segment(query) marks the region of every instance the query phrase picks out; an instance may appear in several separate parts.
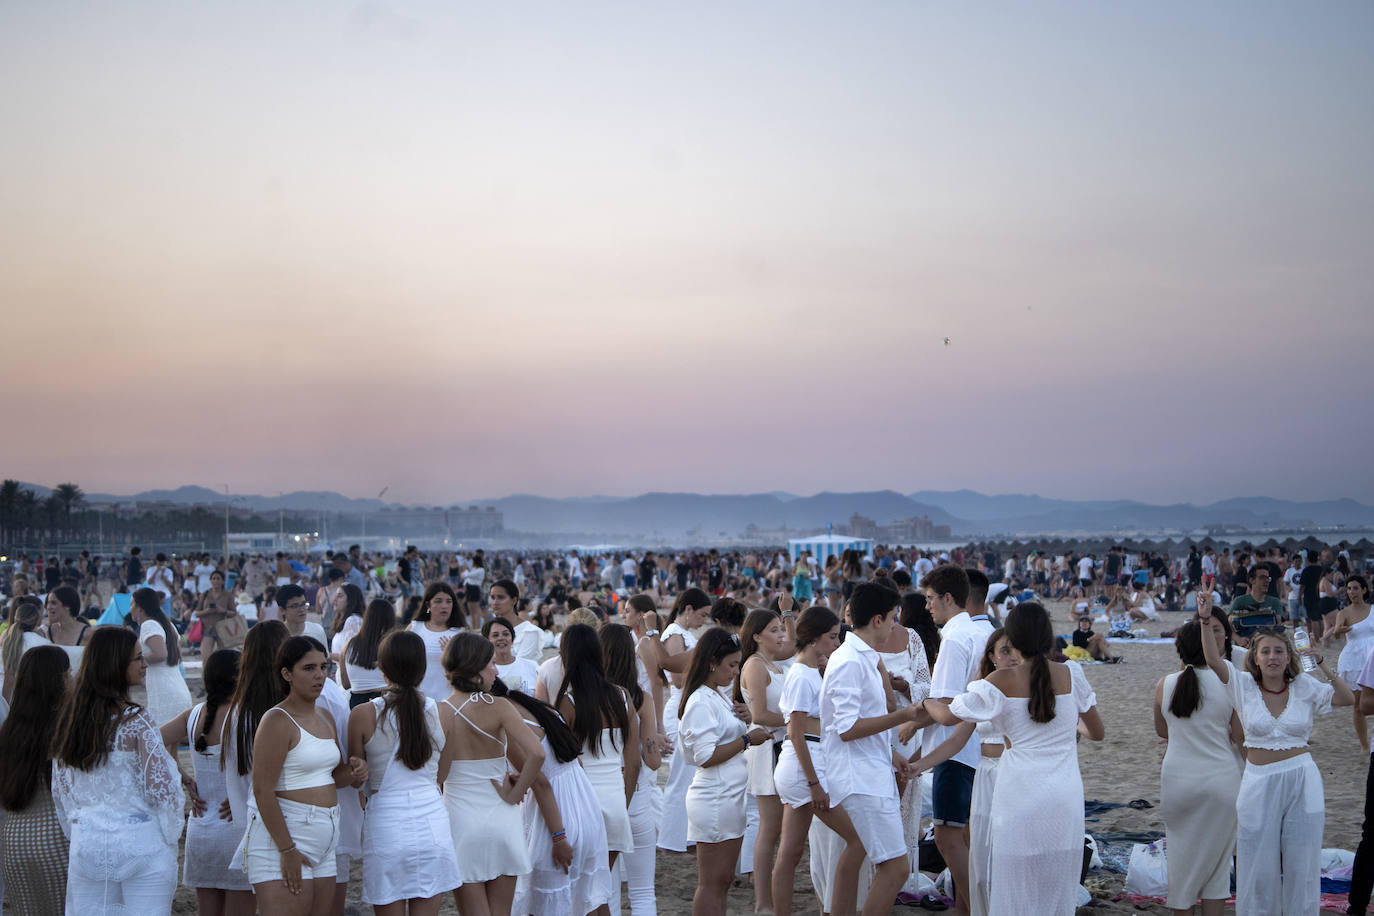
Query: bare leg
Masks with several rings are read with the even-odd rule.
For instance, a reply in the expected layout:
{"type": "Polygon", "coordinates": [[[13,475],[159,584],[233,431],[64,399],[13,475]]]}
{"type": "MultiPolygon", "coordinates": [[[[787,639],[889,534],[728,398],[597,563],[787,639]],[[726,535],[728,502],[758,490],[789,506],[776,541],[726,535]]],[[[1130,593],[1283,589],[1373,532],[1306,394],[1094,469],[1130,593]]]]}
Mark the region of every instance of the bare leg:
{"type": "Polygon", "coordinates": [[[198,907],[198,913],[202,916],[225,916],[226,896],[226,891],[210,888],[196,888],[198,907]]]}
{"type": "Polygon", "coordinates": [[[781,832],[782,806],[777,795],[756,797],[759,825],[755,843],[753,859],[755,898],[754,908],[756,912],[773,910],[772,876],[775,865],[775,856],[781,832]]]}
{"type": "Polygon", "coordinates": [[[790,916],[791,912],[796,870],[799,866],[812,816],[810,804],[797,809],[787,804],[782,810],[780,842],[772,874],[772,900],[774,911],[782,916],[790,916]]]}
{"type": "Polygon", "coordinates": [[[863,910],[863,916],[886,916],[890,914],[897,894],[901,889],[909,873],[909,865],[906,854],[877,864],[863,910]]]}
{"type": "MultiPolygon", "coordinates": [[[[965,828],[946,825],[935,825],[934,832],[936,844],[949,869],[956,891],[956,901],[953,913],[968,914],[968,843],[964,832],[965,828]]],[[[869,900],[873,895],[871,890],[869,900]]]]}
{"type": "Polygon", "coordinates": [[[693,897],[692,916],[726,916],[728,895],[743,836],[719,843],[696,843],[698,865],[698,884],[693,897]]]}
{"type": "Polygon", "coordinates": [[[1354,728],[1363,750],[1368,753],[1370,749],[1370,743],[1367,724],[1365,715],[1359,709],[1357,696],[1357,703],[1353,710],[1354,728]]]}

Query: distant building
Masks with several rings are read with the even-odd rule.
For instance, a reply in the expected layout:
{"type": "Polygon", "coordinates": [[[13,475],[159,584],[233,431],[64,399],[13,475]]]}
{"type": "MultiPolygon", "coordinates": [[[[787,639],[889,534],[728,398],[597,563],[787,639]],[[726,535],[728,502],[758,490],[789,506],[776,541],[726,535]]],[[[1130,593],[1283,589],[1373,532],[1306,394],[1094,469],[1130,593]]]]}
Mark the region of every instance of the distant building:
{"type": "Polygon", "coordinates": [[[850,518],[848,525],[848,534],[857,538],[876,538],[880,529],[875,520],[863,516],[855,512],[850,518]]]}
{"type": "Polygon", "coordinates": [[[384,509],[368,515],[369,525],[375,524],[377,530],[417,535],[439,535],[450,537],[483,538],[501,535],[504,531],[504,515],[494,507],[435,507],[416,506],[384,509]]]}
{"type": "Polygon", "coordinates": [[[947,539],[951,537],[951,528],[947,525],[935,525],[927,515],[895,520],[891,524],[879,527],[877,536],[880,540],[892,543],[917,543],[926,541],[947,539]]]}

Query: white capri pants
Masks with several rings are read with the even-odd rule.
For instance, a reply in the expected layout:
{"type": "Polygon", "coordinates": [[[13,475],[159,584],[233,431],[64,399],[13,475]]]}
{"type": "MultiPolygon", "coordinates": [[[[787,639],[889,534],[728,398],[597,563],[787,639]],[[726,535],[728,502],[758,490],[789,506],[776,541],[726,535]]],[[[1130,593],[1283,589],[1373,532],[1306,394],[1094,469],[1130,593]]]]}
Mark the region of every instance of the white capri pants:
{"type": "Polygon", "coordinates": [[[1306,916],[1317,913],[1320,905],[1320,866],[1324,821],[1324,789],[1320,773],[1309,753],[1271,764],[1246,763],[1237,799],[1237,913],[1250,915],[1273,914],[1280,916],[1306,916]]]}

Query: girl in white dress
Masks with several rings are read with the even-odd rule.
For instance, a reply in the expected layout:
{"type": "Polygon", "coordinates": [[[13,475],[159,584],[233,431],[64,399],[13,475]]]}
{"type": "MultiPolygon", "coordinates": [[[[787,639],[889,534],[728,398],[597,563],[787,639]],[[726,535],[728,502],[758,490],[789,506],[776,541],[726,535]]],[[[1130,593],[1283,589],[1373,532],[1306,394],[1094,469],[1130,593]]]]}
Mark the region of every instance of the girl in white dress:
{"type": "Polygon", "coordinates": [[[463,628],[465,619],[453,589],[445,582],[433,582],[426,589],[419,610],[410,626],[411,630],[419,634],[425,640],[427,667],[421,690],[428,698],[440,701],[450,694],[450,686],[446,678],[442,660],[445,648],[451,639],[463,628]]]}
{"type": "Polygon", "coordinates": [[[1236,800],[1244,764],[1238,750],[1243,736],[1228,687],[1207,665],[1202,639],[1215,640],[1192,620],[1181,627],[1176,637],[1176,650],[1182,662],[1181,670],[1162,678],[1156,688],[1154,704],[1155,732],[1168,742],[1161,770],[1161,811],[1166,827],[1168,905],[1177,913],[1191,913],[1200,898],[1203,916],[1220,916],[1230,893],[1230,875],[1236,835],[1236,800]]]}
{"type": "MultiPolygon", "coordinates": [[[[634,849],[621,857],[631,911],[634,916],[652,916],[658,911],[654,885],[658,831],[663,809],[663,795],[657,784],[657,772],[661,765],[660,738],[657,722],[661,715],[656,708],[649,674],[643,660],[652,650],[653,637],[646,637],[637,644],[630,626],[607,623],[598,630],[608,682],[625,690],[638,714],[641,764],[638,783],[628,808],[634,849]]],[[[639,621],[642,628],[645,611],[639,610],[639,621]]],[[[642,594],[631,600],[631,608],[637,599],[648,597],[642,594]]],[[[627,621],[633,616],[627,612],[627,621]]]]}
{"type": "MultiPolygon", "coordinates": [[[[954,756],[976,731],[982,755],[975,773],[970,806],[968,875],[969,879],[969,916],[989,916],[990,886],[992,856],[991,825],[998,764],[1005,748],[1005,738],[992,722],[965,723],[956,728],[949,738],[927,755],[918,757],[912,761],[917,776],[954,756]]],[[[1018,666],[1021,660],[1000,627],[989,637],[980,662],[979,677],[985,678],[994,671],[1018,666]]]]}
{"type": "Polygon", "coordinates": [[[186,836],[182,883],[196,889],[199,913],[221,914],[226,912],[228,892],[252,890],[244,871],[228,867],[243,834],[243,827],[224,815],[227,798],[226,776],[221,767],[221,743],[223,728],[236,684],[240,655],[239,651],[221,649],[211,654],[205,661],[203,672],[206,700],[178,716],[161,728],[163,740],[172,754],[183,739],[191,748],[193,779],[190,784],[193,791],[192,810],[186,820],[186,836]]]}
{"type": "Polygon", "coordinates": [[[813,815],[842,837],[846,846],[835,868],[829,908],[822,899],[819,911],[850,915],[855,911],[858,874],[865,857],[863,847],[847,814],[840,807],[830,808],[826,787],[824,762],[819,741],[821,668],[839,644],[840,619],[824,605],[820,603],[804,610],[796,623],[797,658],[785,676],[778,707],[787,724],[787,737],[774,772],[777,794],[783,805],[781,839],[773,873],[772,894],[775,913],[791,914],[795,874],[806,842],[813,815]]]}
{"type": "Polygon", "coordinates": [[[748,794],[753,796],[758,816],[758,825],[751,857],[756,912],[772,912],[772,873],[781,830],[782,808],[774,782],[774,767],[779,757],[785,732],[785,723],[779,704],[783,687],[785,653],[791,642],[781,616],[773,611],[756,610],[749,613],[740,634],[742,664],[734,689],[734,702],[747,704],[753,724],[769,729],[771,741],[748,749],[744,754],[748,775],[748,794]]]}
{"type": "MultiPolygon", "coordinates": [[[[1321,776],[1307,748],[1315,716],[1329,713],[1333,706],[1351,706],[1355,699],[1348,686],[1319,660],[1317,665],[1331,681],[1326,685],[1305,672],[1285,630],[1261,631],[1252,637],[1244,671],[1237,672],[1220,654],[1214,640],[1202,640],[1208,666],[1228,686],[1245,735],[1246,763],[1237,798],[1236,889],[1237,913],[1277,912],[1289,916],[1318,912],[1320,901],[1320,861],[1324,823],[1324,791],[1321,776]]],[[[1204,591],[1198,594],[1198,616],[1205,620],[1211,615],[1212,597],[1204,591]]]]}
{"type": "Polygon", "coordinates": [[[372,905],[379,916],[432,916],[438,912],[442,896],[461,884],[446,807],[437,785],[437,773],[444,737],[435,701],[423,696],[418,689],[426,667],[424,642],[413,632],[393,630],[381,642],[378,661],[388,684],[386,695],[354,708],[349,716],[348,737],[350,756],[367,758],[369,798],[363,820],[363,903],[372,905]]]}
{"type": "Polygon", "coordinates": [[[677,742],[678,716],[681,707],[685,675],[696,641],[692,631],[702,626],[710,611],[711,599],[702,589],[693,587],[680,592],[670,612],[668,623],[659,637],[657,652],[659,666],[668,674],[670,685],[663,716],[664,732],[670,746],[666,751],[671,754],[668,780],[664,790],[664,812],[659,834],[658,847],[667,851],[685,852],[688,846],[685,797],[693,776],[691,765],[683,755],[673,752],[672,747],[677,742]]]}
{"type": "MultiPolygon", "coordinates": [[[[1335,627],[1325,635],[1324,643],[1343,635],[1348,636],[1337,660],[1336,673],[1349,685],[1355,685],[1366,661],[1374,649],[1374,616],[1370,612],[1368,581],[1363,575],[1353,574],[1346,579],[1345,588],[1349,604],[1335,615],[1335,627]]],[[[1365,716],[1356,704],[1353,710],[1353,719],[1356,733],[1365,752],[1371,749],[1365,716]]]]}
{"type": "Polygon", "coordinates": [[[1050,618],[1041,604],[1027,601],[1014,607],[1006,616],[1005,633],[1023,663],[969,683],[969,691],[950,700],[927,699],[923,705],[937,723],[990,722],[1011,744],[999,760],[991,823],[991,845],[995,851],[990,880],[989,913],[1034,913],[1043,916],[1071,916],[1076,912],[1083,843],[1083,792],[1076,747],[1079,720],[1091,740],[1101,740],[1105,731],[1096,709],[1095,695],[1078,667],[1048,661],[1055,644],[1050,618]]]}
{"type": "Polygon", "coordinates": [[[532,871],[520,803],[541,771],[545,752],[512,703],[489,693],[497,675],[491,643],[477,633],[459,633],[448,643],[442,660],[453,690],[438,710],[444,729],[444,746],[437,773],[447,810],[462,883],[455,896],[463,916],[510,916],[517,878],[532,871]],[[507,750],[510,743],[518,744],[522,761],[517,779],[508,779],[507,750]]]}
{"type": "MultiPolygon", "coordinates": [[[[545,755],[542,769],[522,807],[527,846],[532,867],[529,877],[519,882],[514,913],[533,916],[584,916],[589,913],[606,914],[617,890],[609,867],[604,817],[593,786],[579,762],[582,745],[553,707],[517,690],[504,695],[520,708],[526,723],[540,738],[545,755]]],[[[519,766],[523,761],[519,744],[509,747],[510,760],[519,766]]],[[[498,681],[492,688],[500,696],[506,687],[498,681]]]]}
{"type": "Polygon", "coordinates": [[[180,670],[179,635],[161,608],[158,592],[150,588],[140,588],[134,592],[131,601],[131,615],[140,627],[138,637],[148,669],[145,681],[149,713],[158,725],[166,724],[192,705],[190,691],[180,670]]]}
{"type": "Polygon", "coordinates": [[[741,652],[739,638],[718,627],[708,630],[697,644],[687,673],[679,719],[679,752],[696,768],[686,797],[687,841],[697,845],[698,882],[692,905],[693,916],[725,916],[727,897],[746,826],[747,767],[743,755],[747,748],[771,742],[771,733],[765,728],[748,729],[746,711],[741,718],[719,690],[730,686],[738,675],[741,652]]]}
{"type": "Polygon", "coordinates": [[[169,913],[177,881],[177,842],[182,831],[184,800],[179,773],[151,716],[128,699],[130,688],[142,682],[146,663],[135,635],[121,627],[98,627],[88,643],[75,684],[63,704],[54,738],[53,797],[60,824],[71,841],[66,909],[69,916],[102,916],[110,912],[169,913]]]}
{"type": "Polygon", "coordinates": [[[605,817],[607,838],[612,868],[619,853],[634,851],[634,841],[627,808],[636,788],[641,767],[638,716],[631,714],[626,691],[607,682],[599,639],[593,627],[577,624],[564,631],[560,644],[560,655],[564,664],[564,678],[556,697],[555,706],[583,745],[582,764],[596,792],[605,817]]]}

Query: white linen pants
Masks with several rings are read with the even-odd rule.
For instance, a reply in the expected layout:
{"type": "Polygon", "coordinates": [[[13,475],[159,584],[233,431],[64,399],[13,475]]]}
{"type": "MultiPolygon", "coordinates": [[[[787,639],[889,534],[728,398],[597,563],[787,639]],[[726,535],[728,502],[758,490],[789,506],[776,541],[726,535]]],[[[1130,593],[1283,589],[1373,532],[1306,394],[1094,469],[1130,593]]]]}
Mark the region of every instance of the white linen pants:
{"type": "Polygon", "coordinates": [[[1237,870],[1237,916],[1313,916],[1320,911],[1320,865],[1324,820],[1324,791],[1321,776],[1309,753],[1271,764],[1246,764],[1237,799],[1238,830],[1236,848],[1237,870]]]}

